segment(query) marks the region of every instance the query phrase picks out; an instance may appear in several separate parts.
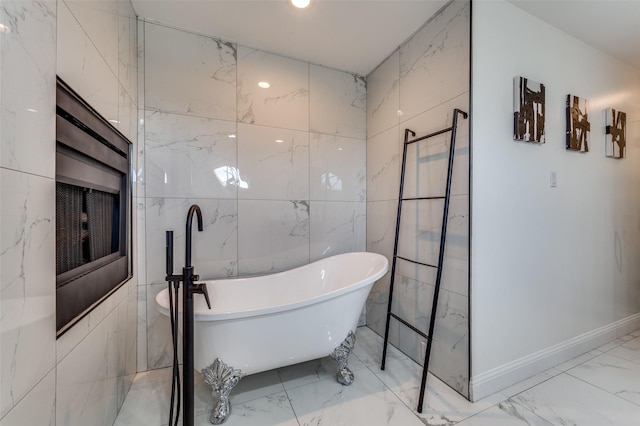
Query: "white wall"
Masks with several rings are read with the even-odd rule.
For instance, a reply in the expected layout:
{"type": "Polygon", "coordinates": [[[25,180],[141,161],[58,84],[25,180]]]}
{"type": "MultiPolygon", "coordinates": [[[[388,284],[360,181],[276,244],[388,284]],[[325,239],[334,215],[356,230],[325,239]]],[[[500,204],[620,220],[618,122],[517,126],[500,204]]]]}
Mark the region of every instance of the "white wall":
{"type": "MultiPolygon", "coordinates": [[[[396,50],[367,77],[367,250],[385,255],[391,263],[393,255],[398,195],[405,128],[410,128],[419,137],[451,126],[454,108],[469,111],[469,78],[470,2],[454,1],[396,50]]],[[[444,263],[431,358],[430,371],[463,395],[468,395],[469,365],[468,266],[469,192],[469,122],[459,116],[444,263]]],[[[442,201],[404,202],[398,255],[422,262],[437,264],[443,208],[442,201]]],[[[450,134],[445,134],[411,146],[408,152],[404,197],[445,195],[450,134]]],[[[411,264],[400,260],[396,270],[393,312],[425,332],[429,326],[435,280],[435,269],[411,264]]],[[[367,303],[367,325],[384,337],[390,282],[390,271],[374,285],[367,303]]],[[[419,363],[424,361],[423,338],[393,319],[390,328],[390,342],[419,363]]]]}
{"type": "Polygon", "coordinates": [[[299,266],[331,255],[365,249],[365,172],[366,150],[365,79],[360,76],[276,55],[217,39],[148,22],[140,23],[143,29],[144,86],[140,117],[144,119],[144,142],[141,153],[144,159],[140,183],[139,214],[145,230],[140,239],[146,267],[144,279],[139,281],[141,289],[146,289],[146,306],[142,308],[139,335],[147,338],[139,341],[139,368],[160,368],[170,365],[172,358],[169,320],[157,312],[155,295],[165,287],[165,230],[174,230],[174,270],[178,272],[184,263],[185,218],[190,204],[196,203],[202,208],[205,231],[193,235],[193,265],[202,279],[273,273],[299,266]],[[257,86],[263,79],[272,85],[267,90],[257,86]]]}
{"type": "Polygon", "coordinates": [[[117,121],[116,126],[135,144],[137,139],[135,18],[130,2],[38,1],[3,1],[0,11],[0,21],[5,27],[1,36],[2,149],[1,168],[2,190],[0,258],[2,268],[0,329],[1,365],[0,424],[4,426],[23,425],[112,425],[136,372],[136,276],[56,341],[55,319],[55,90],[57,73],[106,118],[117,121]]]}
{"type": "Polygon", "coordinates": [[[640,71],[592,48],[503,1],[481,1],[473,4],[473,62],[472,251],[472,395],[476,399],[592,348],[640,325],[640,193],[637,189],[640,169],[640,71]],[[546,143],[541,145],[513,141],[513,80],[514,76],[523,76],[546,85],[546,143]],[[565,150],[565,105],[567,93],[585,97],[590,101],[590,151],[585,154],[565,150]],[[608,106],[627,111],[627,159],[617,160],[604,157],[604,112],[608,106]],[[557,172],[557,188],[550,188],[550,171],[557,172]]]}

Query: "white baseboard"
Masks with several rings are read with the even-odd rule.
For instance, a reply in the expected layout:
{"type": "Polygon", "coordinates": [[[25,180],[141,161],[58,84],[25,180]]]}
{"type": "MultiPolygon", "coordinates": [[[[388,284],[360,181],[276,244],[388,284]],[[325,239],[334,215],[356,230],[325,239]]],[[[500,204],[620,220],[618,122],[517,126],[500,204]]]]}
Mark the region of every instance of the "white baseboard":
{"type": "Polygon", "coordinates": [[[575,337],[565,341],[480,374],[471,378],[469,388],[471,401],[477,401],[541,372],[603,345],[640,328],[640,312],[610,324],[575,337]]]}

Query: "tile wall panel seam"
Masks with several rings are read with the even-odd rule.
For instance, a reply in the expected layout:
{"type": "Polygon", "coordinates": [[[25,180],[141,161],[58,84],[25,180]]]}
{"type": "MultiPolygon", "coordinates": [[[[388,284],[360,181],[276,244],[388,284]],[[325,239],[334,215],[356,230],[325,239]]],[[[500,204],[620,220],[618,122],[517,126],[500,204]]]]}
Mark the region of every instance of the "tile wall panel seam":
{"type": "MultiPolygon", "coordinates": [[[[398,123],[402,128],[402,124],[419,116],[447,104],[456,99],[470,93],[468,89],[463,92],[445,100],[438,104],[423,111],[419,112],[414,115],[410,117],[405,118],[398,123]]],[[[469,111],[464,111],[467,112],[469,111]]],[[[465,120],[460,120],[463,121],[465,120]]]]}
{"type": "Polygon", "coordinates": [[[119,84],[120,84],[118,73],[113,71],[110,65],[100,50],[96,45],[93,40],[86,31],[84,27],[73,11],[72,8],[67,5],[65,0],[61,0],[65,5],[75,20],[78,25],[82,30],[83,33],[87,40],[89,40],[91,44],[104,62],[111,73],[115,77],[119,84]]]}
{"type": "Polygon", "coordinates": [[[53,372],[56,376],[56,384],[57,382],[57,362],[56,364],[44,374],[32,387],[28,389],[22,397],[14,403],[2,417],[0,417],[0,423],[24,400],[29,396],[29,394],[47,378],[47,376],[53,372]]]}
{"type": "MultiPolygon", "coordinates": [[[[82,338],[80,338],[76,344],[72,346],[62,358],[58,359],[57,356],[57,338],[56,341],[56,366],[66,358],[81,343],[93,332],[94,332],[106,318],[122,304],[127,302],[125,294],[124,299],[116,304],[111,310],[105,312],[98,322],[88,330],[86,334],[84,334],[82,338]]],[[[124,283],[123,287],[128,285],[130,283],[124,283]]],[[[115,291],[110,297],[110,298],[115,296],[115,291]]],[[[101,304],[107,302],[106,298],[101,304]]],[[[86,314],[89,315],[93,310],[86,314]]],[[[118,289],[119,291],[122,287],[118,289]]],[[[128,296],[128,289],[127,294],[128,296]]]]}

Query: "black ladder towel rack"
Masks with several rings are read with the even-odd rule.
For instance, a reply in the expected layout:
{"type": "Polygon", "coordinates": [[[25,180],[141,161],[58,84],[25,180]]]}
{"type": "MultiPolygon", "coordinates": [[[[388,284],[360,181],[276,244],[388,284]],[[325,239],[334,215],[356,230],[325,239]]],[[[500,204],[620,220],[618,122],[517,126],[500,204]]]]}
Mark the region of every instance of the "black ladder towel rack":
{"type": "Polygon", "coordinates": [[[467,113],[458,109],[453,109],[453,115],[452,126],[415,139],[409,139],[409,133],[412,137],[416,136],[415,132],[405,128],[405,134],[399,193],[393,258],[392,262],[390,286],[381,369],[385,369],[390,323],[392,317],[427,340],[426,350],[417,411],[421,414],[423,405],[434,327],[442,273],[445,245],[453,166],[455,144],[458,115],[462,115],[464,119],[468,117],[467,113]],[[443,219],[441,231],[438,264],[433,265],[398,256],[398,244],[402,207],[403,201],[430,200],[444,199],[443,219]],[[407,149],[409,145],[430,138],[443,134],[451,132],[449,151],[446,190],[444,196],[423,197],[403,198],[404,179],[406,167],[407,149]],[[399,316],[392,312],[392,307],[396,264],[397,258],[416,264],[438,269],[437,270],[429,328],[427,333],[420,330],[399,316]]]}

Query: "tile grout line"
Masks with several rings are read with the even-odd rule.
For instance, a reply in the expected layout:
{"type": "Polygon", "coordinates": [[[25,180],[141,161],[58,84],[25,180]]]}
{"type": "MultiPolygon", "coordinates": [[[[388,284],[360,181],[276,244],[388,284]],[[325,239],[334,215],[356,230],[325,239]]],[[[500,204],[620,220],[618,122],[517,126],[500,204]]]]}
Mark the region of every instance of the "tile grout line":
{"type": "Polygon", "coordinates": [[[279,371],[281,369],[276,369],[276,373],[279,379],[288,402],[294,415],[296,421],[300,426],[300,420],[293,406],[291,398],[285,386],[279,371]]]}

